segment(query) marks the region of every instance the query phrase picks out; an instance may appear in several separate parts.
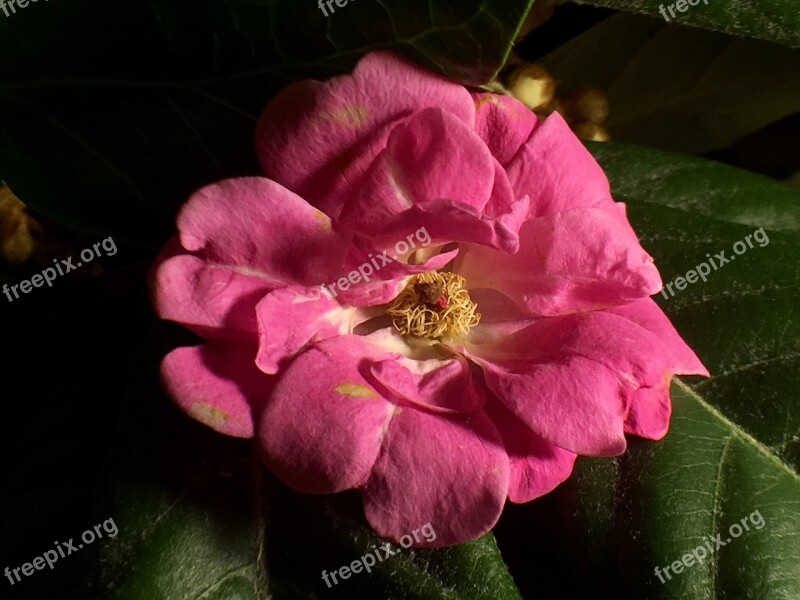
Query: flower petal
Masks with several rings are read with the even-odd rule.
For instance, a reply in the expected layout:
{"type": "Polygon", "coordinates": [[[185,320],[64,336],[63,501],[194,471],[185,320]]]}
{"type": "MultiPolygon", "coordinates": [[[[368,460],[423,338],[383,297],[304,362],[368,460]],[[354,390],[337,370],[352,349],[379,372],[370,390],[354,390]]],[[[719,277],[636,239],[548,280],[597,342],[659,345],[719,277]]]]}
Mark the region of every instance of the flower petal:
{"type": "Polygon", "coordinates": [[[666,376],[663,381],[654,386],[642,386],[634,392],[630,404],[630,408],[626,416],[624,426],[625,432],[631,434],[650,439],[658,440],[664,437],[668,431],[671,412],[671,401],[669,391],[669,383],[670,377],[666,376]]]}
{"type": "MultiPolygon", "coordinates": [[[[481,345],[467,345],[469,356],[483,367],[487,385],[521,421],[546,440],[578,454],[608,455],[622,452],[626,448],[623,434],[625,421],[640,389],[662,386],[675,373],[698,373],[704,369],[681,341],[661,337],[628,317],[641,309],[641,322],[663,324],[647,300],[621,310],[625,316],[609,310],[543,319],[500,341],[481,345]]],[[[632,418],[640,414],[638,407],[632,418]]]]}
{"type": "Polygon", "coordinates": [[[201,346],[176,348],[162,360],[161,373],[164,386],[177,405],[193,418],[222,433],[236,437],[249,438],[254,436],[253,420],[269,398],[274,379],[255,368],[254,361],[256,348],[250,345],[227,343],[209,343],[201,346]]]}
{"type": "Polygon", "coordinates": [[[360,486],[366,481],[376,459],[396,406],[387,400],[363,374],[362,363],[385,359],[391,355],[358,336],[343,336],[321,342],[296,358],[281,377],[275,388],[272,399],[264,411],[259,428],[259,442],[265,462],[284,483],[298,490],[310,493],[332,493],[360,486]]]}
{"type": "Polygon", "coordinates": [[[287,284],[313,285],[329,279],[339,273],[349,247],[349,241],[332,231],[330,219],[298,196],[273,181],[264,178],[251,177],[225,180],[205,187],[194,194],[180,212],[178,222],[181,243],[186,250],[199,253],[206,262],[227,268],[242,274],[261,279],[274,287],[287,284]]]}
{"type": "Polygon", "coordinates": [[[624,205],[612,204],[603,208],[588,208],[571,210],[526,222],[520,231],[520,251],[510,256],[485,247],[470,246],[459,254],[454,271],[465,277],[470,288],[487,288],[499,291],[511,298],[532,315],[551,316],[587,310],[595,310],[649,296],[661,289],[661,281],[652,259],[641,247],[625,216],[624,205]]]}
{"type": "Polygon", "coordinates": [[[641,387],[633,393],[628,414],[625,421],[625,432],[650,439],[660,439],[667,433],[671,411],[670,390],[670,382],[673,374],[710,376],[709,372],[696,355],[683,340],[667,317],[654,301],[649,298],[640,301],[611,308],[608,312],[623,317],[650,332],[659,340],[662,348],[667,356],[669,367],[664,369],[662,378],[641,387]]]}
{"type": "Polygon", "coordinates": [[[510,164],[520,150],[528,141],[540,123],[536,115],[522,103],[513,97],[491,93],[472,93],[476,108],[475,121],[475,129],[484,141],[494,156],[504,168],[510,164]]]}
{"type": "Polygon", "coordinates": [[[380,247],[386,247],[403,238],[404,233],[417,226],[424,228],[435,244],[443,245],[454,241],[480,244],[509,253],[516,252],[519,246],[519,214],[527,209],[528,201],[526,197],[512,203],[507,207],[509,212],[495,218],[480,212],[470,206],[450,200],[440,200],[428,203],[424,206],[416,205],[399,216],[381,232],[372,236],[373,243],[380,247]]]}
{"type": "Polygon", "coordinates": [[[517,250],[519,228],[527,216],[529,205],[527,195],[516,201],[506,174],[474,131],[452,115],[437,109],[427,109],[415,114],[396,126],[389,135],[386,147],[378,154],[336,221],[337,228],[346,228],[370,237],[377,246],[392,244],[410,230],[425,229],[436,244],[463,241],[490,245],[512,253],[517,250]]]}
{"type": "Polygon", "coordinates": [[[467,417],[434,415],[406,407],[393,418],[371,476],[362,491],[367,519],[380,536],[397,541],[429,522],[436,533],[436,540],[415,542],[415,546],[442,547],[473,540],[490,530],[499,519],[508,490],[509,464],[500,435],[491,420],[481,411],[467,417]]]}
{"type": "Polygon", "coordinates": [[[602,169],[580,140],[574,134],[558,112],[554,112],[536,128],[528,141],[507,166],[507,173],[514,189],[520,194],[531,194],[530,218],[534,218],[553,214],[570,209],[586,207],[604,207],[612,203],[609,183],[602,169]]]}
{"type": "Polygon", "coordinates": [[[667,357],[672,367],[671,373],[676,374],[710,376],[708,371],[696,355],[681,337],[666,315],[652,298],[646,298],[641,300],[609,308],[606,312],[622,317],[649,332],[658,339],[662,350],[667,357]]]}
{"type": "Polygon", "coordinates": [[[267,106],[258,124],[257,149],[265,174],[301,195],[333,218],[337,218],[345,200],[357,193],[359,181],[377,153],[385,146],[385,134],[391,123],[429,107],[439,108],[457,117],[470,126],[474,121],[474,103],[465,88],[427,71],[396,54],[388,52],[373,52],[361,59],[352,74],[334,78],[326,82],[306,81],[293,84],[278,94],[267,106]]]}
{"type": "Polygon", "coordinates": [[[380,361],[373,364],[370,369],[373,376],[387,389],[404,401],[435,413],[454,414],[474,412],[480,409],[485,401],[485,394],[474,383],[467,360],[457,354],[454,358],[439,359],[415,360],[404,357],[380,361]]]}
{"type": "Polygon", "coordinates": [[[153,268],[151,276],[154,307],[160,318],[181,323],[197,334],[209,339],[227,339],[241,341],[254,341],[257,330],[255,307],[259,300],[272,289],[272,285],[261,278],[248,275],[222,265],[208,263],[195,255],[184,254],[176,237],[170,243],[153,268]]]}
{"type": "Polygon", "coordinates": [[[486,411],[501,433],[505,447],[510,459],[510,477],[508,499],[515,503],[525,503],[548,493],[569,477],[572,471],[577,455],[548,442],[536,434],[511,413],[501,402],[494,399],[486,404],[486,411]]]}
{"type": "Polygon", "coordinates": [[[284,362],[292,358],[310,343],[337,336],[351,334],[354,309],[343,307],[337,302],[323,293],[320,288],[303,288],[296,285],[271,292],[260,301],[256,308],[259,333],[259,347],[256,364],[265,373],[276,374],[284,362]]]}
{"type": "Polygon", "coordinates": [[[440,109],[429,108],[415,113],[392,130],[385,147],[375,159],[362,181],[353,199],[347,203],[337,222],[347,224],[367,234],[377,233],[397,216],[416,205],[424,205],[433,201],[447,199],[482,212],[492,193],[495,176],[494,159],[485,144],[471,128],[456,117],[440,109]]]}
{"type": "MultiPolygon", "coordinates": [[[[471,328],[466,341],[471,344],[476,345],[484,344],[501,339],[532,324],[537,321],[539,317],[532,317],[525,312],[510,298],[498,291],[484,288],[470,290],[470,298],[479,306],[480,322],[471,328]]],[[[456,351],[462,351],[464,344],[454,344],[449,345],[456,351]]]]}
{"type": "Polygon", "coordinates": [[[581,357],[567,357],[558,362],[535,363],[526,361],[483,363],[487,385],[519,419],[545,440],[578,454],[612,456],[623,453],[626,447],[623,426],[626,404],[620,382],[609,369],[581,357]]]}

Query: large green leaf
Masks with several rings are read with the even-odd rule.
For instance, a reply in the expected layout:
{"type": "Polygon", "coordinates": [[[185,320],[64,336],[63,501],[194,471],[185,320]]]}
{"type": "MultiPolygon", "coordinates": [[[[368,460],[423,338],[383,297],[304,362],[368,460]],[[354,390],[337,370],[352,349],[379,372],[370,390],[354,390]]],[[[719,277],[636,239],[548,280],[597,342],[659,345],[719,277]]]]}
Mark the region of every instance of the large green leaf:
{"type": "Polygon", "coordinates": [[[120,441],[127,458],[115,467],[122,474],[109,505],[125,535],[125,544],[108,544],[102,563],[105,569],[92,583],[115,598],[150,600],[180,598],[304,599],[313,597],[340,598],[382,598],[432,600],[521,600],[491,534],[471,543],[443,550],[402,550],[395,543],[392,547],[397,553],[374,566],[370,574],[362,572],[328,587],[320,575],[350,564],[384,544],[367,526],[358,494],[317,497],[291,491],[264,471],[258,458],[250,454],[242,442],[221,441],[217,435],[191,423],[190,435],[184,437],[187,427],[163,417],[131,429],[131,439],[120,441]],[[140,452],[133,441],[145,434],[152,438],[154,421],[170,424],[169,440],[140,452]]]}
{"type": "Polygon", "coordinates": [[[328,588],[320,576],[323,570],[330,572],[360,558],[382,543],[366,525],[360,499],[356,493],[320,498],[293,492],[270,478],[269,509],[270,519],[267,537],[267,562],[269,566],[271,589],[277,600],[284,598],[339,598],[343,600],[354,598],[390,598],[400,600],[461,600],[474,599],[521,600],[491,534],[469,543],[447,549],[415,551],[402,550],[393,545],[398,554],[375,566],[371,575],[361,573],[328,588]]]}
{"type": "Polygon", "coordinates": [[[223,177],[258,173],[253,147],[255,120],[272,93],[295,78],[330,75],[348,69],[367,51],[383,48],[395,49],[464,83],[481,84],[491,80],[501,67],[532,0],[509,3],[502,0],[385,0],[381,2],[351,2],[326,18],[315,2],[290,0],[201,0],[120,0],[112,5],[101,0],[61,0],[27,7],[0,21],[0,148],[0,175],[24,202],[66,224],[143,243],[158,243],[171,229],[173,212],[195,188],[223,177]]]}
{"type": "Polygon", "coordinates": [[[507,532],[536,527],[538,534],[528,551],[541,558],[530,572],[511,562],[522,589],[543,589],[569,597],[696,599],[786,599],[800,597],[800,373],[800,240],[797,216],[800,192],[764,178],[705,161],[616,144],[596,144],[591,148],[609,175],[615,197],[628,203],[631,221],[668,283],[721,251],[736,258],[671,297],[655,296],[675,325],[711,371],[712,379],[691,378],[673,385],[674,408],[670,433],[660,442],[633,441],[627,454],[616,459],[579,459],[573,478],[547,499],[508,513],[497,534],[503,550],[507,532]],[[661,583],[654,569],[670,565],[718,534],[726,545],[708,559],[661,583]],[[735,256],[732,246],[763,225],[770,241],[735,256]],[[760,529],[748,519],[749,530],[734,539],[728,528],[757,511],[765,523],[760,529]],[[581,580],[569,579],[568,572],[582,572],[581,580]]]}
{"type": "Polygon", "coordinates": [[[391,545],[396,554],[375,565],[370,573],[361,572],[328,587],[320,574],[338,570],[385,544],[367,527],[358,493],[319,497],[293,492],[268,474],[246,443],[227,440],[201,426],[185,421],[181,424],[163,414],[167,401],[156,389],[150,396],[163,404],[153,410],[155,418],[131,417],[128,438],[118,440],[123,460],[113,466],[122,476],[115,487],[108,510],[118,516],[119,527],[126,532],[126,544],[108,544],[102,562],[104,569],[92,583],[111,597],[129,600],[171,600],[175,598],[241,599],[388,598],[399,600],[522,600],[491,534],[465,545],[441,550],[403,550],[396,544],[391,545]],[[135,444],[145,434],[152,440],[146,449],[135,444]],[[155,432],[159,442],[151,443],[155,432]]]}
{"type": "Polygon", "coordinates": [[[686,2],[682,3],[683,12],[678,11],[675,6],[676,0],[574,0],[580,4],[588,4],[655,16],[665,22],[709,29],[768,40],[794,47],[800,47],[800,13],[794,0],[752,0],[748,2],[741,2],[737,0],[696,0],[697,6],[691,6],[686,2]],[[668,10],[672,4],[675,19],[668,10]],[[663,6],[666,13],[666,17],[660,12],[663,6]]]}
{"type": "Polygon", "coordinates": [[[612,192],[617,199],[624,201],[643,202],[676,209],[692,215],[700,215],[718,220],[783,232],[800,232],[800,194],[797,189],[771,179],[709,160],[616,143],[590,145],[595,157],[600,163],[612,184],[612,192]]]}
{"type": "Polygon", "coordinates": [[[607,126],[614,140],[653,146],[676,151],[698,153],[727,147],[735,141],[789,115],[800,112],[800,52],[771,43],[671,25],[642,16],[621,13],[607,19],[548,55],[542,61],[567,90],[571,87],[594,85],[607,91],[611,109],[607,126]]]}
{"type": "Polygon", "coordinates": [[[687,159],[630,146],[594,146],[595,154],[614,182],[612,190],[616,198],[630,202],[631,218],[660,267],[665,284],[723,250],[731,261],[709,274],[708,281],[695,283],[671,298],[657,297],[676,325],[709,366],[713,377],[694,386],[706,399],[759,440],[795,471],[800,467],[800,395],[800,376],[796,367],[800,362],[800,308],[797,303],[800,281],[800,191],[772,180],[700,159],[687,159]],[[765,228],[769,238],[739,254],[732,247],[757,228],[765,228]],[[662,180],[657,184],[651,168],[660,163],[662,180]],[[685,188],[687,181],[696,183],[694,196],[685,188]],[[676,232],[665,236],[665,224],[676,232]]]}

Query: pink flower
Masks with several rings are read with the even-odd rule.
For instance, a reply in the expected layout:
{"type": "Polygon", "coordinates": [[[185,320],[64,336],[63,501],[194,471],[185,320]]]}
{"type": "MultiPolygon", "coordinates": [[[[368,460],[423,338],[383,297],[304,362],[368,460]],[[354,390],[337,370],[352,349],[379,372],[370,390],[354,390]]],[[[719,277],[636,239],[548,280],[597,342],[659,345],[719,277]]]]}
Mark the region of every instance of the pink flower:
{"type": "Polygon", "coordinates": [[[353,488],[361,490],[368,520],[380,535],[395,540],[430,522],[437,534],[433,547],[450,545],[479,537],[496,523],[505,501],[527,502],[552,490],[570,475],[576,455],[617,455],[626,449],[625,433],[656,439],[666,434],[670,413],[669,384],[673,374],[708,374],[650,297],[662,288],[658,272],[627,222],[624,205],[613,202],[605,175],[557,113],[541,122],[520,103],[507,97],[471,92],[385,52],[363,58],[352,74],[325,82],[305,81],[289,86],[268,105],[258,126],[257,147],[266,176],[223,181],[196,192],[178,216],[178,232],[153,271],[155,303],[161,317],[181,323],[207,340],[204,345],[174,349],[162,362],[167,391],[188,414],[225,434],[257,438],[265,463],[288,485],[309,493],[330,493],[353,488]],[[424,230],[428,238],[407,257],[381,265],[374,259],[424,230]],[[369,277],[350,277],[368,262],[375,267],[369,277]]]}

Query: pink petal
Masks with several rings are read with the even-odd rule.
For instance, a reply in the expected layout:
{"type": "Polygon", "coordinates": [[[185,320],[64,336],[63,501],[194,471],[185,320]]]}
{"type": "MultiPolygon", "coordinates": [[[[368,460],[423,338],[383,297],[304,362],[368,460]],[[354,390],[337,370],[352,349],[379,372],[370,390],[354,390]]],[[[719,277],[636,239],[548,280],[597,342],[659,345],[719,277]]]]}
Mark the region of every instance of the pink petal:
{"type": "Polygon", "coordinates": [[[578,454],[605,456],[622,454],[626,448],[623,425],[626,408],[625,395],[618,380],[610,370],[592,361],[579,357],[568,357],[559,362],[535,363],[526,361],[483,363],[487,386],[497,395],[514,414],[539,436],[552,443],[578,454]]]}
{"type": "Polygon", "coordinates": [[[273,378],[261,372],[254,366],[255,346],[229,343],[209,343],[201,346],[176,348],[164,358],[161,367],[162,378],[165,388],[178,406],[195,419],[222,433],[236,437],[249,438],[254,436],[253,416],[259,412],[268,399],[273,383],[273,378]]]}
{"type": "Polygon", "coordinates": [[[377,457],[396,407],[384,398],[378,389],[363,376],[361,363],[385,359],[391,355],[359,336],[343,336],[321,342],[296,358],[283,375],[276,386],[271,401],[264,411],[259,428],[259,442],[266,464],[289,486],[308,493],[332,493],[360,486],[366,481],[377,457]]]}
{"type": "Polygon", "coordinates": [[[625,432],[651,439],[660,439],[667,433],[671,411],[670,390],[670,381],[674,374],[709,376],[709,373],[695,354],[683,340],[664,313],[651,298],[612,308],[607,312],[621,316],[650,332],[659,339],[663,349],[668,358],[670,368],[665,370],[662,379],[654,381],[651,385],[640,387],[632,396],[630,407],[625,423],[625,432]]]}
{"type": "Polygon", "coordinates": [[[259,347],[256,364],[264,373],[276,374],[284,362],[290,359],[311,343],[336,336],[351,334],[353,309],[344,308],[337,302],[323,293],[320,288],[303,288],[296,285],[271,292],[259,302],[256,308],[259,332],[259,347]]]}
{"type": "MultiPolygon", "coordinates": [[[[377,156],[363,179],[353,199],[346,204],[337,223],[344,223],[367,234],[377,233],[396,217],[415,206],[446,199],[460,206],[471,207],[480,213],[489,200],[494,186],[495,170],[493,158],[484,143],[470,127],[455,116],[440,109],[430,108],[415,113],[391,131],[385,148],[377,156]]],[[[512,193],[506,180],[506,191],[512,193]]]]}
{"type": "Polygon", "coordinates": [[[347,281],[349,287],[346,291],[335,282],[327,284],[326,291],[344,305],[355,307],[369,307],[387,304],[397,297],[407,283],[407,278],[402,278],[385,281],[381,280],[373,280],[367,283],[362,282],[352,285],[347,281]]]}
{"type": "MultiPolygon", "coordinates": [[[[503,167],[508,166],[516,155],[529,139],[539,124],[537,117],[532,111],[513,97],[490,93],[472,93],[476,108],[475,121],[475,129],[487,145],[493,155],[503,167]]],[[[532,193],[525,190],[525,194],[532,193]]]]}
{"type": "MultiPolygon", "coordinates": [[[[477,304],[480,317],[480,322],[471,329],[466,340],[469,344],[479,345],[502,339],[536,322],[539,317],[531,317],[507,296],[496,290],[484,288],[470,290],[470,298],[477,304]]],[[[462,351],[463,346],[450,343],[455,351],[462,351]]]]}
{"type": "MultiPolygon", "coordinates": [[[[608,180],[600,167],[581,141],[572,132],[559,113],[555,112],[542,122],[535,126],[527,119],[521,120],[517,114],[517,109],[506,102],[495,105],[491,119],[486,119],[487,125],[492,125],[494,130],[483,134],[497,139],[510,131],[511,135],[494,154],[505,168],[517,196],[527,194],[531,196],[530,218],[540,217],[575,208],[605,206],[612,202],[608,180]],[[523,139],[527,131],[531,132],[527,140],[523,139]],[[519,148],[512,154],[513,148],[521,142],[519,148]]],[[[495,148],[501,142],[495,142],[495,148]]]]}
{"type": "Polygon", "coordinates": [[[626,416],[624,426],[626,433],[650,439],[658,440],[664,437],[668,431],[671,412],[671,402],[668,381],[669,377],[665,377],[664,381],[652,387],[643,386],[636,390],[632,395],[629,412],[626,416]]]}
{"type": "MultiPolygon", "coordinates": [[[[666,379],[688,365],[691,373],[699,371],[703,365],[680,362],[688,357],[673,339],[662,338],[629,318],[609,310],[543,319],[501,341],[467,348],[470,356],[484,368],[487,385],[519,419],[547,441],[579,454],[614,454],[624,451],[624,424],[633,403],[640,399],[639,389],[662,386],[666,379]]],[[[622,310],[632,315],[640,307],[645,323],[657,322],[648,300],[622,310]]]]}
{"type": "Polygon", "coordinates": [[[651,298],[646,298],[641,300],[609,308],[608,313],[618,315],[648,331],[658,338],[673,367],[671,373],[676,374],[711,376],[707,370],[696,355],[684,341],[665,314],[651,298]]]}
{"type": "MultiPolygon", "coordinates": [[[[492,194],[485,208],[485,213],[488,217],[498,220],[514,232],[514,238],[518,239],[520,229],[527,219],[530,208],[530,197],[526,194],[516,195],[515,191],[511,188],[511,184],[503,168],[494,158],[493,163],[495,170],[495,184],[492,190],[492,194]]],[[[511,252],[517,251],[519,245],[515,245],[511,252]]]]}
{"type": "MultiPolygon", "coordinates": [[[[373,306],[387,303],[394,299],[405,286],[409,276],[441,268],[454,259],[458,253],[458,249],[437,254],[420,264],[409,264],[402,261],[403,257],[393,254],[391,248],[385,251],[379,251],[370,245],[362,245],[348,255],[348,271],[343,270],[341,278],[327,284],[325,289],[340,302],[349,306],[360,307],[373,306]]],[[[402,237],[398,234],[396,240],[403,241],[402,237]]],[[[406,239],[415,239],[413,235],[408,235],[406,239]]]]}
{"type": "Polygon", "coordinates": [[[569,477],[577,455],[548,442],[536,434],[518,419],[500,402],[494,399],[486,405],[486,410],[501,433],[510,462],[509,500],[515,503],[528,502],[548,493],[569,477]]]}
{"type": "Polygon", "coordinates": [[[210,339],[229,339],[241,341],[254,341],[257,330],[255,307],[258,302],[271,288],[271,284],[260,278],[246,275],[234,269],[207,262],[196,256],[183,253],[176,237],[168,244],[168,249],[156,263],[151,274],[154,306],[160,318],[180,322],[197,334],[210,339]]]}
{"type": "Polygon", "coordinates": [[[507,207],[508,212],[495,217],[482,213],[470,206],[450,200],[440,200],[421,205],[416,205],[397,217],[380,232],[371,236],[374,244],[380,247],[386,247],[404,239],[406,233],[416,227],[424,227],[434,244],[446,244],[453,241],[480,244],[506,252],[516,252],[519,246],[520,214],[526,212],[528,205],[528,197],[516,201],[512,201],[507,207]]]}
{"type": "Polygon", "coordinates": [[[477,411],[484,405],[485,393],[474,384],[468,361],[459,355],[452,358],[444,359],[414,360],[402,357],[375,362],[370,369],[371,374],[387,389],[399,399],[435,413],[450,414],[457,414],[477,411]]]}
{"type": "Polygon", "coordinates": [[[487,288],[497,290],[514,300],[532,315],[551,316],[586,310],[595,310],[649,296],[661,289],[661,281],[652,259],[641,247],[625,216],[624,205],[612,204],[603,208],[575,209],[529,221],[521,228],[519,253],[508,255],[485,247],[473,246],[461,251],[454,270],[465,277],[470,288],[487,288]]]}
{"type": "Polygon", "coordinates": [[[490,94],[473,94],[476,105],[476,129],[495,157],[507,172],[516,196],[531,195],[530,219],[574,208],[607,205],[612,201],[608,181],[601,168],[582,143],[572,132],[559,113],[555,112],[543,121],[538,121],[535,115],[517,100],[509,97],[490,94]]]}
{"type": "Polygon", "coordinates": [[[258,279],[273,287],[283,284],[313,285],[329,279],[340,272],[350,242],[332,231],[330,219],[298,196],[272,181],[264,178],[251,177],[226,180],[205,187],[194,194],[180,212],[178,222],[181,243],[186,250],[199,253],[206,262],[258,279]]]}
{"type": "Polygon", "coordinates": [[[344,207],[337,221],[337,227],[346,228],[370,236],[376,245],[392,244],[414,228],[426,229],[435,243],[466,241],[490,245],[512,253],[517,249],[519,228],[527,216],[529,205],[527,195],[517,200],[505,173],[475,132],[455,117],[438,109],[427,109],[415,114],[396,126],[389,135],[386,147],[378,154],[354,194],[344,207]]]}
{"type": "Polygon", "coordinates": [[[333,218],[337,218],[345,200],[358,191],[358,183],[376,154],[386,143],[380,132],[389,130],[390,124],[415,112],[431,107],[438,108],[450,113],[469,125],[474,122],[474,104],[465,88],[427,71],[398,55],[388,52],[373,52],[362,58],[351,75],[336,77],[325,83],[306,81],[291,85],[276,96],[265,109],[258,126],[257,149],[265,174],[301,195],[333,218]]]}
{"type": "Polygon", "coordinates": [[[500,436],[492,422],[482,411],[467,417],[432,415],[410,408],[396,412],[388,429],[382,451],[362,492],[367,519],[380,536],[406,544],[410,542],[401,538],[429,523],[437,535],[434,540],[413,540],[413,546],[442,547],[474,540],[491,529],[501,514],[509,484],[509,463],[500,436]]]}

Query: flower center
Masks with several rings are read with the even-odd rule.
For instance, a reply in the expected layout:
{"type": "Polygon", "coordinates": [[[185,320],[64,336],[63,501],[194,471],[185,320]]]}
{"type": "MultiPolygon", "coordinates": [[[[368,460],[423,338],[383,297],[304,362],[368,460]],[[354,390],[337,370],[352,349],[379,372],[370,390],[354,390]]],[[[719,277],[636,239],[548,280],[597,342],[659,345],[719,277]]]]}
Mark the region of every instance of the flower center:
{"type": "Polygon", "coordinates": [[[408,284],[392,303],[386,313],[393,318],[393,325],[402,334],[408,334],[418,337],[437,339],[445,337],[450,338],[459,338],[465,336],[473,326],[480,322],[480,314],[475,312],[477,307],[464,288],[465,281],[463,277],[452,273],[433,271],[412,276],[408,284]]]}

